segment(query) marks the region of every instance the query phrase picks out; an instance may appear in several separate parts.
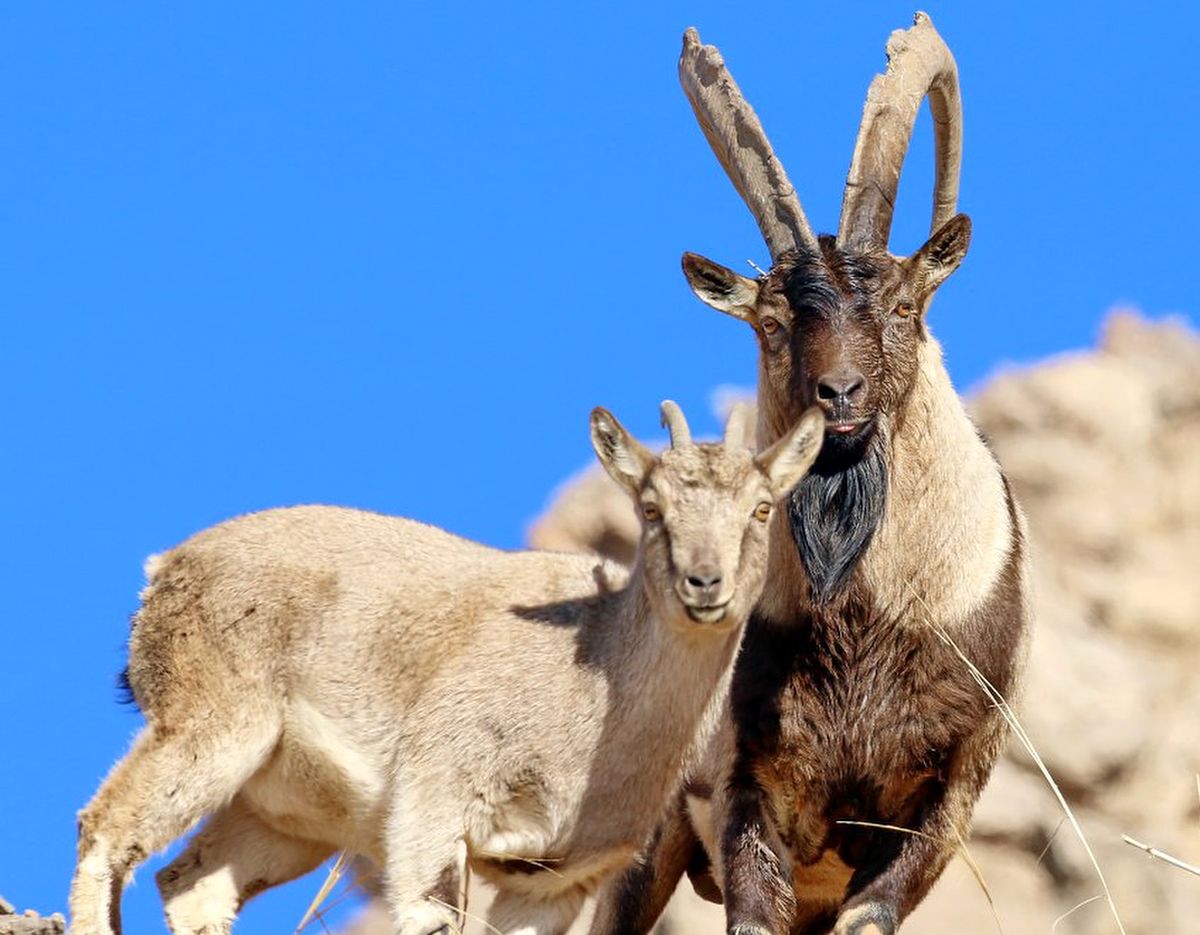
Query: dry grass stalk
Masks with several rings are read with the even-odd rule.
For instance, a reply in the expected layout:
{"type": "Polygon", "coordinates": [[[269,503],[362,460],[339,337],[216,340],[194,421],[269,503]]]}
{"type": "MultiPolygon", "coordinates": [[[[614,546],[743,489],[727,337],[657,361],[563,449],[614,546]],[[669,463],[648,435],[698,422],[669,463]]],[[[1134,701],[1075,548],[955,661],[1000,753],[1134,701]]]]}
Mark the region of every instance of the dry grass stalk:
{"type": "Polygon", "coordinates": [[[336,885],[339,880],[344,874],[348,859],[345,851],[340,851],[330,869],[325,880],[314,896],[300,922],[295,930],[294,935],[299,935],[310,924],[314,917],[320,919],[319,907],[336,885]]]}
{"type": "MultiPolygon", "coordinates": [[[[982,690],[998,709],[1039,770],[1058,802],[1087,855],[1100,883],[1111,913],[1121,935],[1127,935],[1107,882],[1097,859],[1075,815],[1045,763],[1017,716],[1003,696],[964,653],[945,629],[930,620],[925,622],[945,644],[949,646],[963,663],[982,690]]],[[[929,612],[928,605],[910,584],[909,589],[914,598],[929,612]]]]}
{"type": "Polygon", "coordinates": [[[1035,862],[1035,866],[1039,866],[1047,854],[1062,826],[1066,821],[1065,816],[1060,819],[1037,858],[1035,862]]]}
{"type": "Polygon", "coordinates": [[[319,922],[326,935],[331,935],[326,919],[329,913],[342,904],[357,895],[361,896],[363,892],[352,879],[348,879],[341,892],[334,895],[327,902],[322,903],[315,914],[315,921],[319,922]]]}
{"type": "Polygon", "coordinates": [[[462,927],[462,920],[469,920],[477,922],[495,935],[506,935],[501,931],[482,917],[469,912],[464,906],[454,906],[429,894],[426,898],[435,903],[452,910],[459,914],[460,918],[460,930],[462,927]]]}
{"type": "MultiPolygon", "coordinates": [[[[998,931],[1003,935],[1004,931],[990,889],[987,885],[981,869],[967,848],[965,840],[956,832],[956,845],[964,860],[980,887],[987,901],[998,931]]],[[[939,840],[934,836],[917,830],[891,824],[851,820],[837,820],[837,824],[889,830],[912,835],[932,840],[939,840]]]]}
{"type": "Polygon", "coordinates": [[[1138,841],[1127,835],[1122,835],[1123,841],[1128,844],[1144,851],[1151,857],[1198,876],[1200,876],[1200,868],[1185,862],[1150,845],[1138,841]]]}
{"type": "Polygon", "coordinates": [[[550,864],[561,862],[563,858],[538,858],[487,851],[475,851],[478,855],[502,860],[526,863],[540,870],[544,870],[553,876],[559,878],[563,878],[563,874],[555,870],[550,864]]]}
{"type": "Polygon", "coordinates": [[[1071,908],[1057,918],[1052,925],[1051,932],[1056,932],[1060,923],[1079,909],[1091,903],[1104,898],[1102,894],[1098,894],[1082,901],[1071,908]]]}
{"type": "Polygon", "coordinates": [[[1003,929],[994,900],[984,878],[982,870],[967,847],[966,842],[959,830],[954,829],[959,849],[965,862],[985,895],[993,918],[1000,935],[1004,935],[1003,929]]]}

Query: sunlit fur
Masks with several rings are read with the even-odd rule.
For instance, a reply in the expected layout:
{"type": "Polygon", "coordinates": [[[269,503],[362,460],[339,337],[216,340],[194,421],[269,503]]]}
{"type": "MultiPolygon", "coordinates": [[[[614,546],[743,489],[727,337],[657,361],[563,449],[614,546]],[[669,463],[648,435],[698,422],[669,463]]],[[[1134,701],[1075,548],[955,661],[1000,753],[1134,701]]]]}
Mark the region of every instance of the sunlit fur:
{"type": "Polygon", "coordinates": [[[731,687],[730,717],[685,785],[679,813],[661,823],[635,866],[605,887],[593,932],[648,932],[680,874],[689,872],[701,893],[724,896],[729,931],[802,935],[892,933],[927,892],[968,830],[970,813],[1008,734],[1003,721],[944,637],[953,640],[1003,694],[1016,695],[1028,637],[1028,572],[1024,522],[995,460],[965,412],[925,319],[934,292],[967,253],[970,222],[958,215],[908,259],[877,252],[850,256],[822,237],[819,254],[786,253],[764,279],[748,279],[699,256],[685,255],[683,270],[703,301],[752,325],[759,343],[758,441],[768,445],[800,410],[817,403],[827,415],[827,441],[817,462],[773,521],[767,588],[748,626],[731,687]],[[852,399],[819,398],[817,380],[840,366],[860,370],[868,384],[852,399]],[[922,832],[915,835],[844,826],[842,820],[892,824],[922,832]]]}
{"type": "Polygon", "coordinates": [[[853,399],[836,404],[824,400],[830,420],[862,421],[862,428],[849,436],[831,432],[819,463],[795,491],[788,509],[792,530],[816,602],[827,602],[844,589],[857,562],[868,547],[884,511],[888,489],[886,447],[891,424],[909,396],[916,373],[917,349],[926,336],[920,315],[899,315],[894,309],[916,305],[917,298],[901,264],[886,255],[847,255],[836,248],[831,237],[822,237],[820,256],[795,252],[782,256],[760,287],[759,304],[771,309],[779,326],[772,336],[758,328],[764,355],[772,356],[770,387],[779,389],[772,411],[785,413],[797,405],[818,403],[817,382],[822,375],[847,367],[864,376],[864,391],[853,399]]]}
{"type": "Polygon", "coordinates": [[[130,638],[128,679],[148,724],[79,817],[78,861],[70,899],[72,933],[118,932],[120,891],[135,866],[207,816],[203,829],[157,878],[174,935],[227,932],[245,899],[308,871],[339,848],[363,855],[379,868],[397,933],[423,935],[455,926],[465,863],[500,887],[491,922],[501,932],[551,933],[565,929],[587,891],[630,860],[676,787],[687,752],[705,739],[721,710],[743,622],[762,590],[769,532],[758,506],[779,501],[810,465],[821,442],[821,419],[813,413],[761,456],[737,447],[688,445],[655,458],[601,409],[592,418],[593,440],[602,463],[640,505],[655,504],[632,571],[579,555],[497,551],[410,520],[333,507],[296,507],[248,515],[209,528],[153,560],[130,638]],[[698,599],[725,606],[695,623],[696,595],[680,585],[700,555],[720,581],[698,599]]]}
{"type": "Polygon", "coordinates": [[[961,215],[953,219],[910,258],[896,258],[887,253],[849,254],[837,248],[830,236],[820,238],[820,253],[786,252],[764,278],[751,281],[700,257],[685,256],[685,271],[698,295],[710,304],[752,324],[760,346],[759,383],[759,439],[776,437],[806,408],[819,404],[831,425],[850,422],[860,426],[851,434],[829,430],[820,458],[793,496],[788,513],[814,601],[825,604],[841,593],[883,519],[888,492],[890,438],[902,428],[920,369],[921,355],[931,340],[923,317],[935,289],[960,263],[969,243],[970,221],[961,215]],[[818,382],[824,375],[849,370],[863,375],[863,390],[850,398],[831,400],[819,397],[818,382]]]}

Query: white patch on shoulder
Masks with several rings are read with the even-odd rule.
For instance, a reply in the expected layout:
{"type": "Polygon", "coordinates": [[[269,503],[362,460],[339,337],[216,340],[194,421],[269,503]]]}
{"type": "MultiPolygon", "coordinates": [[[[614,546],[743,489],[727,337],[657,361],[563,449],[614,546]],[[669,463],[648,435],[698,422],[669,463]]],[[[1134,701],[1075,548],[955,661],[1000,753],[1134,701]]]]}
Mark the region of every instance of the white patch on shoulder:
{"type": "Polygon", "coordinates": [[[901,612],[917,599],[921,624],[952,624],[969,614],[988,598],[1008,559],[1014,537],[1002,477],[994,457],[982,441],[947,376],[936,341],[929,341],[923,350],[917,382],[909,405],[915,413],[929,415],[909,420],[904,431],[894,437],[887,509],[864,560],[863,573],[885,612],[901,612]]]}

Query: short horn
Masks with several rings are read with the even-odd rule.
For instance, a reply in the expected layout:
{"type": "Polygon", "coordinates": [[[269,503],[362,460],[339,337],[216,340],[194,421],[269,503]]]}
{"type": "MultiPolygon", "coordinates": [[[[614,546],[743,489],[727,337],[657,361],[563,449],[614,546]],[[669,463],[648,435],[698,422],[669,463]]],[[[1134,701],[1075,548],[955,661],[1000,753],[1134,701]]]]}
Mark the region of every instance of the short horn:
{"type": "Polygon", "coordinates": [[[726,449],[744,448],[746,429],[751,408],[744,402],[738,402],[733,405],[726,422],[723,443],[726,449]]]}
{"type": "Polygon", "coordinates": [[[923,99],[928,95],[935,129],[936,173],[931,230],[935,231],[956,214],[962,151],[962,110],[956,62],[926,13],[917,13],[912,28],[894,31],[887,43],[888,66],[884,74],[876,76],[868,90],[864,111],[846,184],[837,239],[840,248],[861,252],[887,248],[901,169],[910,141],[915,120],[923,99]]]}
{"type": "Polygon", "coordinates": [[[678,404],[671,400],[666,400],[661,403],[661,414],[663,426],[668,428],[671,440],[671,447],[676,449],[692,444],[691,433],[683,413],[678,404]]]}

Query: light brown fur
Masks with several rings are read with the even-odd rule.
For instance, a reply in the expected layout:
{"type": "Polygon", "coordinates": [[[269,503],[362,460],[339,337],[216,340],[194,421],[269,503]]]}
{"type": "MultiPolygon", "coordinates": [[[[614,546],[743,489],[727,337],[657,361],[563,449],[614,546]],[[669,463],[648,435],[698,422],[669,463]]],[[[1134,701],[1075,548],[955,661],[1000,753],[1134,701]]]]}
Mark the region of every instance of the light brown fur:
{"type": "MultiPolygon", "coordinates": [[[[888,502],[881,521],[861,562],[862,576],[883,610],[910,606],[916,593],[929,624],[950,625],[986,597],[1001,569],[1013,534],[1006,509],[1003,480],[993,455],[982,442],[949,379],[938,342],[930,334],[919,350],[918,369],[904,417],[891,432],[888,502]],[[923,510],[931,490],[937,491],[937,509],[923,510]],[[917,512],[923,517],[919,524],[911,522],[917,512]],[[963,514],[972,516],[971,522],[961,522],[963,514]]],[[[764,592],[762,609],[771,617],[808,599],[806,579],[784,512],[775,516],[769,575],[772,585],[764,592]]],[[[767,389],[773,383],[761,379],[760,408],[766,415],[759,422],[759,444],[770,444],[793,405],[767,389]]]]}
{"type": "Polygon", "coordinates": [[[762,587],[768,527],[760,513],[798,481],[821,445],[820,417],[811,413],[779,445],[757,458],[738,446],[677,444],[657,459],[630,438],[607,412],[593,413],[593,439],[602,462],[649,514],[633,572],[581,555],[496,551],[410,520],[333,507],[299,507],[252,514],[214,526],[148,563],[150,577],[130,638],[129,680],[148,725],[80,816],[79,860],[71,895],[72,933],[118,932],[120,889],[134,866],[209,815],[183,854],[157,876],[174,933],[227,932],[242,902],[306,871],[339,848],[363,855],[379,867],[398,933],[422,935],[454,926],[464,862],[501,887],[491,921],[504,933],[564,931],[589,889],[628,862],[664,808],[690,748],[705,737],[721,708],[742,626],[762,587]],[[696,591],[689,582],[702,568],[719,582],[696,591]]]}

